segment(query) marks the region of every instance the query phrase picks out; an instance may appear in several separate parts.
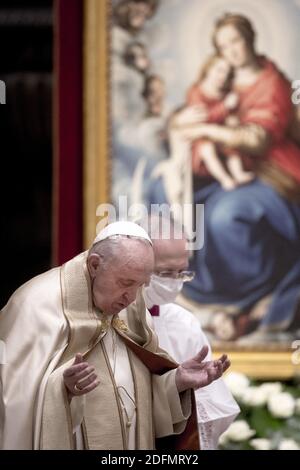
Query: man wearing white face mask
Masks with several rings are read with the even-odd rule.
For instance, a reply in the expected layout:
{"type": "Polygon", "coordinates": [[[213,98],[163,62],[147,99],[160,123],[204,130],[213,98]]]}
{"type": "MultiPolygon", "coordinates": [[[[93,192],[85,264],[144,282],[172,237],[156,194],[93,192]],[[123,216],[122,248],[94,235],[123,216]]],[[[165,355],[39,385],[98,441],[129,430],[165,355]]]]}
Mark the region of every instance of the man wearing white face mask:
{"type": "MultiPolygon", "coordinates": [[[[144,290],[144,297],[146,305],[152,316],[153,325],[159,339],[160,346],[168,352],[176,361],[180,363],[190,358],[206,344],[210,349],[206,360],[211,360],[211,349],[208,341],[200,326],[199,321],[189,312],[180,306],[174,303],[183,286],[183,283],[192,279],[195,273],[188,271],[188,252],[186,248],[186,240],[183,234],[180,239],[174,237],[174,227],[172,223],[167,239],[162,234],[161,225],[165,219],[153,215],[148,221],[148,232],[152,239],[155,258],[155,273],[151,277],[149,285],[144,290]]],[[[221,378],[213,383],[195,391],[197,407],[198,422],[201,450],[216,449],[219,437],[228,427],[240,411],[238,406],[221,378]]]]}

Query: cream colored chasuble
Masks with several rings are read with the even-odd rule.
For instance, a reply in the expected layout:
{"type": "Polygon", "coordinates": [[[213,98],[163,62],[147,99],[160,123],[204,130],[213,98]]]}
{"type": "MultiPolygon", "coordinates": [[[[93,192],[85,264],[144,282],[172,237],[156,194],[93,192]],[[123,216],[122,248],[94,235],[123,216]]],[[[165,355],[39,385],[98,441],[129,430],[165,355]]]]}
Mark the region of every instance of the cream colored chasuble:
{"type": "Polygon", "coordinates": [[[122,410],[123,420],[126,434],[127,444],[127,448],[131,450],[135,449],[136,414],[136,406],[134,385],[131,367],[126,346],[122,341],[119,336],[113,328],[109,327],[106,335],[102,340],[107,353],[116,384],[119,399],[122,410]]]}
{"type": "Polygon", "coordinates": [[[107,322],[109,317],[102,314],[93,307],[89,277],[86,268],[86,254],[83,253],[64,265],[61,271],[62,293],[64,313],[70,326],[69,343],[58,367],[53,371],[48,379],[43,401],[40,445],[40,449],[59,449],[86,448],[94,450],[109,449],[153,449],[155,445],[154,439],[177,434],[184,437],[184,442],[178,444],[184,448],[195,448],[194,443],[198,442],[197,427],[192,422],[192,429],[184,433],[187,421],[191,413],[191,395],[189,390],[179,395],[175,383],[176,363],[163,351],[158,348],[158,339],[147,324],[145,306],[141,291],[137,297],[136,302],[127,308],[127,319],[123,311],[112,319],[112,325],[108,328],[107,322]],[[86,360],[94,367],[100,381],[99,387],[85,395],[85,401],[80,397],[72,398],[71,407],[67,403],[66,393],[62,380],[63,370],[71,365],[77,352],[81,352],[86,360]],[[82,438],[80,444],[78,437],[82,438]]]}
{"type": "MultiPolygon", "coordinates": [[[[125,431],[125,448],[133,451],[136,447],[136,405],[135,390],[132,369],[126,346],[116,332],[112,325],[113,321],[113,317],[108,317],[100,315],[104,323],[108,326],[106,334],[101,340],[108,358],[113,378],[115,382],[117,392],[117,396],[122,412],[122,418],[125,431]]],[[[73,429],[76,434],[76,447],[79,451],[84,448],[82,431],[81,426],[85,402],[85,396],[80,397],[72,400],[71,406],[72,422],[75,424],[73,429]],[[78,403],[82,401],[82,406],[78,403]]],[[[101,375],[99,378],[101,387],[101,375]]]]}
{"type": "Polygon", "coordinates": [[[4,449],[76,449],[74,429],[81,429],[82,447],[95,450],[133,449],[153,449],[155,445],[154,439],[177,434],[176,449],[195,449],[194,445],[198,440],[196,423],[191,412],[191,394],[187,391],[179,395],[175,383],[176,363],[163,351],[158,348],[157,337],[147,325],[142,295],[138,295],[136,302],[128,308],[126,326],[120,313],[120,320],[115,316],[112,326],[109,330],[93,307],[89,282],[86,269],[86,253],[82,253],[64,265],[35,278],[18,290],[0,316],[1,334],[7,345],[7,364],[0,366],[0,381],[3,387],[0,405],[0,447],[4,449]],[[69,404],[63,378],[63,371],[72,365],[75,355],[80,352],[95,369],[101,384],[84,398],[76,397],[69,404]],[[27,387],[21,387],[23,380],[27,387]]]}

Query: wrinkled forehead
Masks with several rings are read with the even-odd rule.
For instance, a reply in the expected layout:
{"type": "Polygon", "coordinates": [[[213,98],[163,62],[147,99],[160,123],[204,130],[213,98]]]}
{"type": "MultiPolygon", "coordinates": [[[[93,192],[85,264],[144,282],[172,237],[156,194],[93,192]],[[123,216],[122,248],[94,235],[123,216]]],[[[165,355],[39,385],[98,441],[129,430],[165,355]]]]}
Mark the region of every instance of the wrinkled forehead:
{"type": "Polygon", "coordinates": [[[145,262],[141,259],[137,261],[135,258],[130,257],[123,260],[119,260],[118,263],[111,266],[108,273],[109,276],[116,280],[122,280],[131,281],[132,283],[139,284],[147,283],[151,275],[154,271],[154,259],[150,262],[145,262]]]}
{"type": "Polygon", "coordinates": [[[148,241],[139,240],[133,239],[124,239],[126,240],[121,240],[121,244],[118,257],[116,261],[116,266],[120,269],[125,269],[125,267],[131,267],[131,269],[139,270],[152,270],[154,262],[154,255],[153,248],[148,241]]]}

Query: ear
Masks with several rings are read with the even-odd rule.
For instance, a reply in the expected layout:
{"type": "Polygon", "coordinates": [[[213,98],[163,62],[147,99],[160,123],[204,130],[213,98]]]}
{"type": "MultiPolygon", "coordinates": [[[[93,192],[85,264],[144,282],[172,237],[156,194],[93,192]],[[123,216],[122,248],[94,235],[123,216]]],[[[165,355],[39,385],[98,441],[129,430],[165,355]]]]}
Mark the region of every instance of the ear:
{"type": "Polygon", "coordinates": [[[91,279],[94,279],[96,276],[97,272],[99,269],[101,261],[99,255],[95,253],[93,253],[89,255],[87,261],[87,265],[91,279]]]}

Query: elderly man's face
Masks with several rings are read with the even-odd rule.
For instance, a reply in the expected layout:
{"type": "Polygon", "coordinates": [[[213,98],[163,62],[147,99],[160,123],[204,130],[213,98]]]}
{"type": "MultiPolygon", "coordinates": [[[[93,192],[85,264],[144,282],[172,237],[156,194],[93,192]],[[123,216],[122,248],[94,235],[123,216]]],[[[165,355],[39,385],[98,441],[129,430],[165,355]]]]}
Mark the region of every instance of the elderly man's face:
{"type": "Polygon", "coordinates": [[[116,314],[129,305],[136,299],[137,290],[145,284],[148,284],[154,268],[154,256],[152,247],[140,241],[127,239],[119,242],[123,244],[123,248],[118,258],[113,258],[112,261],[107,261],[105,266],[101,265],[101,261],[99,255],[92,255],[88,262],[89,264],[89,269],[92,281],[92,291],[94,304],[106,314],[111,315],[116,314]]]}

